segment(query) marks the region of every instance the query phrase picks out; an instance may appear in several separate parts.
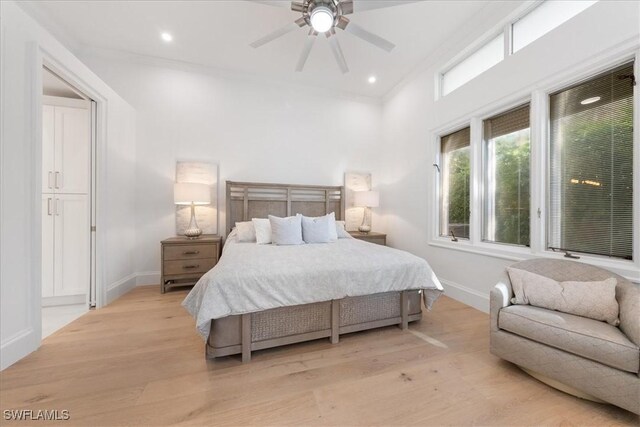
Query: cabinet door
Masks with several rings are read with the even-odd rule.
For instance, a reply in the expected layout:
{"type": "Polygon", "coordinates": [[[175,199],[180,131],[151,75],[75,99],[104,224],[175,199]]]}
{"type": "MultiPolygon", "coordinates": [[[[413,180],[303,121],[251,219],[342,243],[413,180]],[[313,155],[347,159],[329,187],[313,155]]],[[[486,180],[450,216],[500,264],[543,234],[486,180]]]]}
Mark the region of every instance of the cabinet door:
{"type": "Polygon", "coordinates": [[[91,130],[90,111],[86,109],[55,106],[55,172],[54,181],[57,192],[62,193],[89,194],[90,170],[91,130]]]}
{"type": "Polygon", "coordinates": [[[89,210],[89,197],[85,195],[63,194],[56,194],[54,206],[55,218],[54,222],[55,226],[54,242],[55,250],[55,269],[54,296],[60,296],[85,294],[89,291],[90,279],[90,233],[89,210]]]}
{"type": "Polygon", "coordinates": [[[42,199],[42,272],[42,297],[50,297],[54,296],[54,214],[53,210],[54,194],[43,194],[42,199]]]}
{"type": "Polygon", "coordinates": [[[54,107],[49,105],[43,105],[42,124],[42,152],[43,156],[42,161],[42,193],[50,193],[54,191],[54,173],[55,169],[54,160],[54,146],[55,118],[54,107]]]}

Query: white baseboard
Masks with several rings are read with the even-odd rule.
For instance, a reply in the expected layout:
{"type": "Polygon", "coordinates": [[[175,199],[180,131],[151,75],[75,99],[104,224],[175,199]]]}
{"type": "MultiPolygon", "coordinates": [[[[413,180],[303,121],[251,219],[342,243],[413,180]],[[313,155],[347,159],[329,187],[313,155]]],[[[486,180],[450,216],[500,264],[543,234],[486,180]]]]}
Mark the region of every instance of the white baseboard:
{"type": "Polygon", "coordinates": [[[39,346],[39,337],[36,337],[36,332],[33,328],[29,327],[17,333],[3,341],[0,345],[0,370],[3,370],[29,354],[39,346]]]}
{"type": "Polygon", "coordinates": [[[146,271],[142,272],[136,272],[136,286],[155,285],[159,286],[160,282],[160,277],[161,275],[159,271],[146,271]]]}
{"type": "Polygon", "coordinates": [[[88,300],[85,294],[79,295],[60,296],[48,297],[42,297],[42,307],[46,307],[63,305],[80,304],[84,303],[88,300]]]}
{"type": "Polygon", "coordinates": [[[106,306],[121,296],[133,289],[136,285],[136,280],[137,274],[133,273],[113,283],[108,287],[107,291],[106,306]]]}
{"type": "Polygon", "coordinates": [[[489,293],[485,294],[479,291],[454,282],[446,279],[439,279],[445,289],[445,295],[463,303],[486,313],[489,313],[490,302],[489,301],[489,293]]]}

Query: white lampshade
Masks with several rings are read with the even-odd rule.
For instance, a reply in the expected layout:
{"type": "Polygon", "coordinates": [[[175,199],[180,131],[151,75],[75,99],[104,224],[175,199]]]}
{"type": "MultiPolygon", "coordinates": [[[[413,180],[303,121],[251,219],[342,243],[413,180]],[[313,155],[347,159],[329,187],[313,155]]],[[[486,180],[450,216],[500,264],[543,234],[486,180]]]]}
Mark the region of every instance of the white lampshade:
{"type": "Polygon", "coordinates": [[[354,195],[354,205],[357,207],[379,207],[379,191],[356,191],[354,195]]]}
{"type": "Polygon", "coordinates": [[[174,203],[177,205],[188,205],[192,204],[199,205],[205,205],[210,203],[211,199],[210,186],[206,184],[194,183],[174,183],[174,203]]]}

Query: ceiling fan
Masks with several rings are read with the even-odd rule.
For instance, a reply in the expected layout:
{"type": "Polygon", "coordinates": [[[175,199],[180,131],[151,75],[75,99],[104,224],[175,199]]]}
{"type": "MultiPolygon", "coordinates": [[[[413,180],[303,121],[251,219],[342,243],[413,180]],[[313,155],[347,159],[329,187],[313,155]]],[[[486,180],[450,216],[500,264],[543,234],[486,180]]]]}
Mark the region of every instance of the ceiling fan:
{"type": "MultiPolygon", "coordinates": [[[[331,50],[340,69],[343,73],[347,73],[349,70],[336,34],[336,28],[348,32],[377,47],[388,52],[394,49],[395,45],[389,41],[368,31],[360,26],[352,22],[345,16],[354,13],[354,7],[357,12],[410,2],[404,1],[340,0],[307,0],[297,1],[293,0],[290,4],[291,10],[301,13],[301,17],[292,23],[274,31],[250,44],[253,48],[257,48],[299,28],[309,27],[308,35],[295,69],[297,71],[302,71],[316,39],[319,34],[324,34],[328,40],[331,50]]],[[[261,3],[278,6],[289,6],[289,2],[281,1],[258,1],[261,3]]]]}

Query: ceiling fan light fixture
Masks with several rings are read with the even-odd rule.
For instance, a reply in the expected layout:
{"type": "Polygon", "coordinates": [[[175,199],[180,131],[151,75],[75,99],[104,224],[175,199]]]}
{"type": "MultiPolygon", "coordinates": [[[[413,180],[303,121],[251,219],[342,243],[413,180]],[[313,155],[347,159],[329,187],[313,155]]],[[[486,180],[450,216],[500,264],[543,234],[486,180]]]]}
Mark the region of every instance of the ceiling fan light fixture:
{"type": "Polygon", "coordinates": [[[332,11],[329,7],[325,6],[316,6],[312,11],[310,15],[310,21],[311,25],[316,32],[320,33],[324,33],[333,27],[334,20],[334,16],[332,11]]]}

